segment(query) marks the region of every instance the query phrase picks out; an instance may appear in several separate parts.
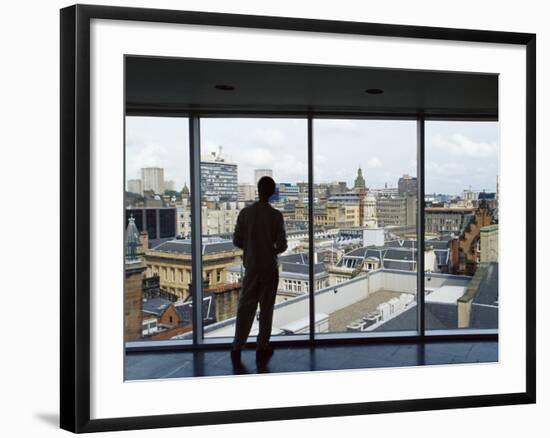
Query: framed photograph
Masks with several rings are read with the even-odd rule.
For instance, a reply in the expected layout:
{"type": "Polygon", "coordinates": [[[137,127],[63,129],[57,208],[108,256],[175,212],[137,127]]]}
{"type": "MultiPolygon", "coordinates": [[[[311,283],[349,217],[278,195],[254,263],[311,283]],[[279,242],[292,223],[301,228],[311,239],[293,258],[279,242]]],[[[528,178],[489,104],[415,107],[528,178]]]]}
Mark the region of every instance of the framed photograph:
{"type": "Polygon", "coordinates": [[[75,433],[535,403],[535,64],[535,34],[152,9],[76,5],[61,9],[61,427],[75,433]]]}

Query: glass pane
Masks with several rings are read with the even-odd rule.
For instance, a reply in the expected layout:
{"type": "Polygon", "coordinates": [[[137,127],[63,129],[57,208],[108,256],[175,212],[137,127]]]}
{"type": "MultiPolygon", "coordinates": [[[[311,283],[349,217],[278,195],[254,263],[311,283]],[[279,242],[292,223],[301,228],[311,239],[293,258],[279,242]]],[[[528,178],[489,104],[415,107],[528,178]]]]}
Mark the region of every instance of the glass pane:
{"type": "Polygon", "coordinates": [[[416,229],[417,199],[416,161],[416,121],[342,120],[317,119],[314,124],[314,205],[315,247],[317,263],[315,303],[316,331],[320,333],[331,332],[371,333],[383,331],[417,330],[416,287],[417,234],[416,229]]]}
{"type": "Polygon", "coordinates": [[[191,218],[189,182],[190,181],[188,123],[188,118],[134,117],[126,117],[125,173],[126,177],[125,212],[126,260],[125,267],[125,340],[161,340],[191,337],[192,328],[190,287],[191,279],[191,218]]]}
{"type": "Polygon", "coordinates": [[[425,166],[425,250],[426,271],[425,280],[425,325],[427,330],[470,329],[498,329],[498,178],[499,156],[498,122],[442,122],[431,121],[426,123],[425,166]]]}
{"type": "MultiPolygon", "coordinates": [[[[204,337],[234,337],[240,296],[250,297],[251,303],[247,313],[244,297],[241,323],[252,317],[251,338],[259,333],[260,313],[254,315],[258,307],[255,296],[265,296],[265,308],[269,309],[269,296],[275,299],[271,335],[287,335],[309,333],[309,299],[308,294],[309,278],[308,245],[307,124],[306,120],[245,118],[201,118],[201,186],[203,277],[203,298],[210,301],[208,314],[204,313],[204,337]],[[258,181],[264,176],[270,176],[275,182],[274,192],[266,203],[259,198],[258,181]],[[286,237],[286,248],[282,248],[276,259],[273,250],[286,237]],[[242,222],[236,223],[243,210],[242,222]]],[[[241,338],[247,334],[244,327],[241,338]]]]}

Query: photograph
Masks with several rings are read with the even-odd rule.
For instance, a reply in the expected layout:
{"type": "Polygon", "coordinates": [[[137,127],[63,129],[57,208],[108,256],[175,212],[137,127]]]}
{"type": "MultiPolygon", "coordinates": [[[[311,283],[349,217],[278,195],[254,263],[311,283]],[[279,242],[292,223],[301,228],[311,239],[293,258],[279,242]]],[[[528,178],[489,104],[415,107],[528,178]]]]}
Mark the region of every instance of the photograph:
{"type": "Polygon", "coordinates": [[[1,418],[3,436],[53,438],[73,435],[172,438],[272,438],[362,436],[438,438],[544,436],[550,410],[548,369],[550,325],[544,315],[550,233],[545,233],[550,184],[548,136],[550,27],[543,2],[402,0],[317,2],[233,0],[99,0],[86,3],[29,1],[6,3],[2,23],[2,183],[7,201],[1,215],[4,297],[14,304],[3,313],[2,390],[4,405],[1,418]]]}
{"type": "Polygon", "coordinates": [[[375,424],[387,413],[400,418],[468,408],[531,409],[537,398],[537,312],[537,225],[537,173],[536,26],[514,29],[501,22],[490,27],[475,21],[405,23],[393,16],[313,15],[290,8],[283,14],[260,9],[231,9],[112,5],[67,5],[59,9],[59,271],[59,428],[75,433],[85,433],[202,426],[275,423],[285,429],[285,420],[334,422],[334,418],[367,417],[375,424]]]}
{"type": "Polygon", "coordinates": [[[498,75],[481,74],[140,57],[125,57],[125,228],[121,230],[126,240],[124,274],[126,380],[226,375],[230,374],[294,372],[498,361],[499,269],[499,172],[498,75]],[[421,348],[406,339],[390,342],[392,337],[428,335],[435,331],[465,335],[461,341],[428,343],[421,348]],[[423,160],[423,182],[418,179],[418,159],[423,160]],[[190,126],[195,121],[198,135],[190,139],[190,126]],[[421,143],[416,136],[419,128],[426,132],[421,143]],[[364,84],[377,84],[377,89],[364,89],[364,84]],[[166,352],[170,341],[177,352],[166,352]],[[484,340],[468,337],[483,334],[484,340]],[[192,169],[199,169],[192,182],[192,169]]]}

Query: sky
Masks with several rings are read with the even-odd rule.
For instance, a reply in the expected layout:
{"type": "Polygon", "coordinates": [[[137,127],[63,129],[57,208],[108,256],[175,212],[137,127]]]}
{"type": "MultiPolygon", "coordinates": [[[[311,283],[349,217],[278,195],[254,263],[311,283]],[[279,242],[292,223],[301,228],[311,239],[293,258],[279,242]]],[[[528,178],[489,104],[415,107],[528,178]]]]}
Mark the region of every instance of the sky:
{"type": "MultiPolygon", "coordinates": [[[[405,173],[416,177],[416,121],[364,120],[320,120],[314,120],[314,182],[346,181],[351,189],[360,166],[368,188],[395,187],[399,178],[405,173]]],[[[238,165],[238,183],[254,182],[254,168],[271,168],[276,182],[298,182],[307,180],[307,121],[298,119],[240,119],[202,118],[201,123],[201,149],[203,154],[215,151],[221,146],[222,156],[238,165]]],[[[426,126],[426,138],[425,155],[426,193],[461,194],[464,189],[495,191],[499,163],[498,122],[443,122],[427,121],[426,126]]],[[[140,167],[156,166],[165,168],[165,179],[174,181],[179,191],[185,182],[189,186],[189,155],[188,120],[183,118],[126,117],[126,179],[140,178],[140,167]]]]}

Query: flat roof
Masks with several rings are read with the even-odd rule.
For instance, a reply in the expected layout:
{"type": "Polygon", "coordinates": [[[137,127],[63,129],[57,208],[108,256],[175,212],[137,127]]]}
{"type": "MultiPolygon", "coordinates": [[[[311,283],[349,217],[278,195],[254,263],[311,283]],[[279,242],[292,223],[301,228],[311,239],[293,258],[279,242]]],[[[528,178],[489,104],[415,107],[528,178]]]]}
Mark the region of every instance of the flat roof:
{"type": "Polygon", "coordinates": [[[456,304],[458,299],[463,296],[466,290],[466,287],[460,286],[443,286],[430,293],[426,293],[425,301],[431,303],[456,304]]]}
{"type": "Polygon", "coordinates": [[[404,292],[400,292],[384,289],[380,289],[368,295],[367,297],[334,312],[329,315],[329,332],[347,332],[347,326],[352,322],[366,316],[370,312],[375,311],[378,305],[387,302],[393,298],[399,298],[404,292]]]}

